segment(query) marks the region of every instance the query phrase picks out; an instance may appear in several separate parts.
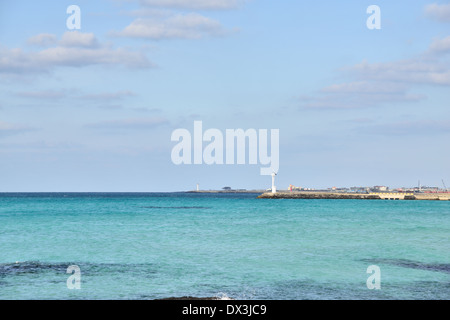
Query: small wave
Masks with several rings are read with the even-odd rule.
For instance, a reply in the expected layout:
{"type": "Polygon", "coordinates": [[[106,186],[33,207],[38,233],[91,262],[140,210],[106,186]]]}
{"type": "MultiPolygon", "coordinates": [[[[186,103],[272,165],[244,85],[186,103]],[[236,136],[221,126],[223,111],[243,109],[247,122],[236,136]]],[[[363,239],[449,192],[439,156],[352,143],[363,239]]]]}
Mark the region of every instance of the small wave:
{"type": "Polygon", "coordinates": [[[234,299],[229,297],[226,293],[221,292],[216,295],[217,300],[234,300],[234,299]]]}

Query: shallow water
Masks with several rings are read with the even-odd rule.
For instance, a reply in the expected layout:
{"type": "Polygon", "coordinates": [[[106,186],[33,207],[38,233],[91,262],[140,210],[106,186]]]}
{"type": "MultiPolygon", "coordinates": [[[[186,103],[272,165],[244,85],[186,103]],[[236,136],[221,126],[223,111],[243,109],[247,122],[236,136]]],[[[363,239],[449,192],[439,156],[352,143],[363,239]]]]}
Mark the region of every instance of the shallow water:
{"type": "Polygon", "coordinates": [[[197,296],[202,297],[224,295],[237,299],[450,299],[450,202],[418,201],[308,200],[258,200],[255,194],[199,194],[177,193],[104,194],[98,193],[74,194],[0,194],[0,299],[153,299],[182,296],[197,296]],[[81,290],[68,290],[66,283],[69,276],[66,272],[69,265],[78,265],[81,270],[81,290]],[[369,265],[378,265],[381,271],[381,290],[369,290],[366,285],[369,265]]]}

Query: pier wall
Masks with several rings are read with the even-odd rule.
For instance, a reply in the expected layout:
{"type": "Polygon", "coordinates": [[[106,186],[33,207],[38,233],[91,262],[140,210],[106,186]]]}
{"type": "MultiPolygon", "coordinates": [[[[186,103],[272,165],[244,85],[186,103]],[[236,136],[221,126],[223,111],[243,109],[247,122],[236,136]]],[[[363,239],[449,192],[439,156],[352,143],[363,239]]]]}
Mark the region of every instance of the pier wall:
{"type": "Polygon", "coordinates": [[[450,194],[446,193],[441,194],[437,193],[431,194],[399,193],[344,193],[322,192],[278,192],[276,193],[266,192],[257,197],[261,199],[353,199],[376,200],[433,200],[450,201],[450,194]]]}

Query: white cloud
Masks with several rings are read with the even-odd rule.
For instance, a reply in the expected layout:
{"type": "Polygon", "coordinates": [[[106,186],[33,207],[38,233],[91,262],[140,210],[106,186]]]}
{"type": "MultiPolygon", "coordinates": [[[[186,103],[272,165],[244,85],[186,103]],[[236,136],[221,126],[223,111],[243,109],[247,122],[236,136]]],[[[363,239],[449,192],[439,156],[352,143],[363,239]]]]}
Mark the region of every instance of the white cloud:
{"type": "Polygon", "coordinates": [[[432,53],[437,54],[446,54],[450,53],[450,36],[447,37],[443,39],[438,39],[434,40],[430,47],[429,51],[432,53]]]}
{"type": "Polygon", "coordinates": [[[123,65],[129,67],[139,67],[144,68],[152,66],[144,54],[138,52],[134,52],[121,48],[115,49],[110,46],[102,45],[99,43],[93,34],[85,34],[77,32],[66,32],[56,46],[46,48],[40,51],[25,51],[20,48],[0,48],[0,73],[19,74],[25,74],[41,72],[48,72],[57,67],[83,67],[91,65],[123,65]]]}
{"type": "Polygon", "coordinates": [[[215,10],[234,9],[238,7],[242,1],[240,0],[140,0],[141,4],[148,6],[163,7],[170,8],[191,9],[202,10],[200,9],[209,10],[215,10]]]}
{"type": "Polygon", "coordinates": [[[365,61],[350,68],[350,71],[354,73],[359,79],[393,82],[399,82],[403,84],[414,84],[443,85],[447,86],[450,85],[450,66],[448,60],[445,55],[450,54],[450,36],[443,39],[435,39],[424,53],[408,59],[384,63],[369,63],[365,61]]]}
{"type": "Polygon", "coordinates": [[[27,43],[31,45],[42,46],[46,47],[47,46],[55,45],[57,42],[57,37],[53,34],[39,34],[37,35],[32,37],[28,39],[27,43]]]}
{"type": "Polygon", "coordinates": [[[450,22],[450,4],[444,4],[440,5],[435,3],[433,4],[427,5],[425,8],[425,13],[428,17],[438,21],[445,22],[450,22]]]}
{"type": "Polygon", "coordinates": [[[226,32],[222,26],[218,21],[211,19],[195,13],[191,13],[189,14],[178,14],[162,19],[145,19],[139,18],[135,20],[122,31],[116,34],[119,36],[158,40],[159,39],[173,39],[177,38],[182,39],[198,39],[207,36],[220,36],[225,34],[226,32]]]}
{"type": "Polygon", "coordinates": [[[147,59],[142,55],[138,53],[128,51],[124,49],[113,49],[105,47],[97,49],[74,48],[56,47],[47,49],[36,54],[36,59],[41,62],[46,66],[56,65],[63,66],[70,66],[79,67],[97,64],[108,64],[125,65],[129,67],[145,67],[149,66],[147,59]]]}
{"type": "Polygon", "coordinates": [[[446,63],[431,60],[421,59],[409,59],[411,60],[406,60],[388,63],[377,63],[371,64],[366,61],[356,65],[351,70],[361,79],[366,79],[382,81],[397,81],[405,83],[415,83],[437,85],[450,85],[450,69],[446,63]]]}
{"type": "Polygon", "coordinates": [[[83,33],[76,31],[72,31],[70,32],[66,32],[64,33],[60,42],[60,45],[64,47],[77,47],[94,48],[99,46],[99,44],[94,34],[92,33],[83,33]]]}
{"type": "Polygon", "coordinates": [[[57,36],[53,34],[45,34],[47,33],[40,34],[30,37],[26,42],[31,45],[35,45],[44,47],[48,47],[54,45],[58,45],[64,47],[77,47],[94,48],[99,46],[98,41],[93,33],[84,33],[77,31],[67,31],[62,35],[61,40],[58,40],[57,36]]]}

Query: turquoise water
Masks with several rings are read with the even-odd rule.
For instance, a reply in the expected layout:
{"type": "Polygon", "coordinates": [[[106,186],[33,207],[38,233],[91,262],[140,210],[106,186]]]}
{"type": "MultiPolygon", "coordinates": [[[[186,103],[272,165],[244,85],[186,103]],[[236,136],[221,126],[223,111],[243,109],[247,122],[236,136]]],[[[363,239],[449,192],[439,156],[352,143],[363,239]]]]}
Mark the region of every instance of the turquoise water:
{"type": "Polygon", "coordinates": [[[226,296],[237,299],[450,299],[450,202],[417,201],[313,200],[257,200],[255,194],[69,194],[0,194],[0,299],[151,299],[185,296],[226,296]],[[69,276],[65,271],[69,265],[78,265],[81,270],[81,290],[68,290],[66,283],[69,276]],[[378,265],[381,271],[381,290],[369,290],[365,282],[370,275],[366,271],[369,265],[378,265]]]}

